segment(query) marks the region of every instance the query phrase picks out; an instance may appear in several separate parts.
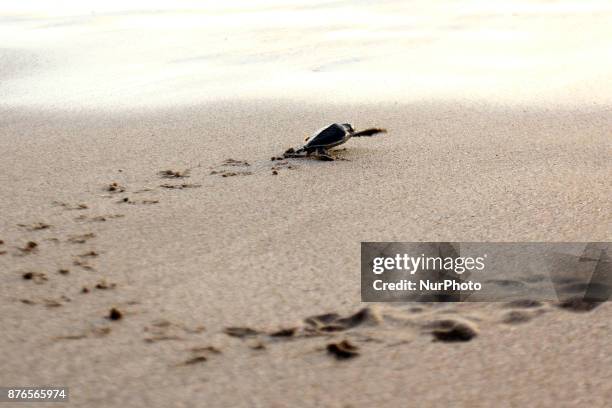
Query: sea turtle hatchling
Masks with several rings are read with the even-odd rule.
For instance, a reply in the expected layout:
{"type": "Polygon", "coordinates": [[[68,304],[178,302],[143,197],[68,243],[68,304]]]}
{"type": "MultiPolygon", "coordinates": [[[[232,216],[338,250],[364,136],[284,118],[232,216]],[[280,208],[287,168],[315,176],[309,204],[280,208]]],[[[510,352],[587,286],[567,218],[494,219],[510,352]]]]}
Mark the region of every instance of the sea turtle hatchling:
{"type": "Polygon", "coordinates": [[[290,148],[284,154],[285,158],[313,156],[321,160],[330,161],[335,159],[329,154],[329,150],[348,141],[352,137],[372,136],[379,133],[386,133],[386,129],[376,128],[371,128],[360,131],[355,131],[351,125],[347,123],[340,124],[334,123],[318,131],[311,137],[305,138],[306,144],[298,149],[290,148]]]}

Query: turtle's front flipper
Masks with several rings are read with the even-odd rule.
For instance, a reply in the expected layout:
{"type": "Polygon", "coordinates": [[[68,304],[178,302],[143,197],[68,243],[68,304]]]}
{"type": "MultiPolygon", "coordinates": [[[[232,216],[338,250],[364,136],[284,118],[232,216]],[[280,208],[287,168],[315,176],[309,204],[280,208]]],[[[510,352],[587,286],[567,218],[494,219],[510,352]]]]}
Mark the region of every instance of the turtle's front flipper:
{"type": "Polygon", "coordinates": [[[334,159],[329,153],[326,149],[320,148],[318,149],[312,153],[313,156],[318,159],[324,161],[334,161],[334,159]]]}

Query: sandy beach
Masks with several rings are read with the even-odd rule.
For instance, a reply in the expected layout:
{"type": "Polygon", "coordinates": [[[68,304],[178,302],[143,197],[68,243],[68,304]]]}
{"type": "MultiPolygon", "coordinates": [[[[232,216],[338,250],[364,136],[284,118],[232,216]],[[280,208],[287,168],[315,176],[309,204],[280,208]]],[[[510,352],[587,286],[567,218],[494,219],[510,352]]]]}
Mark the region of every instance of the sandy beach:
{"type": "Polygon", "coordinates": [[[490,405],[501,399],[510,404],[549,406],[560,401],[601,406],[610,398],[609,304],[581,314],[546,304],[528,310],[530,321],[520,324],[504,324],[507,304],[470,304],[424,305],[417,314],[407,305],[365,305],[359,303],[359,242],[363,240],[567,241],[610,240],[608,147],[609,111],[491,111],[473,105],[373,107],[298,106],[290,104],[220,104],[121,116],[44,114],[35,111],[2,113],[2,237],[5,254],[0,257],[5,281],[2,287],[2,349],[11,356],[5,363],[3,384],[70,384],[74,406],[192,405],[201,400],[207,406],[395,406],[409,400],[432,406],[449,400],[459,405],[490,405]],[[356,140],[332,163],[309,160],[269,161],[318,124],[350,115],[370,124],[385,124],[390,132],[378,139],[356,140]],[[375,321],[333,335],[309,338],[275,338],[265,335],[282,328],[301,327],[305,318],[324,313],[353,314],[365,306],[377,311],[375,321]],[[472,343],[434,344],[422,326],[450,315],[474,321],[481,333],[472,343]],[[335,362],[322,349],[329,341],[348,338],[360,346],[363,355],[351,362],[335,362]],[[264,332],[242,340],[223,333],[229,327],[247,327],[264,332]],[[157,173],[168,169],[180,172],[190,169],[187,178],[167,179],[157,173]],[[125,316],[116,322],[106,318],[113,306],[125,316]],[[26,272],[44,273],[44,279],[23,280],[26,272]],[[29,240],[39,244],[31,253],[22,251],[29,240]],[[206,362],[181,365],[200,354],[206,362]],[[211,346],[220,352],[190,351],[211,346]],[[120,189],[107,191],[114,182],[120,189]]]}
{"type": "MultiPolygon", "coordinates": [[[[353,86],[355,98],[330,91],[328,100],[304,92],[316,79],[278,93],[284,81],[259,98],[255,96],[270,79],[263,76],[245,86],[244,96],[230,71],[232,90],[202,82],[198,77],[182,74],[165,81],[153,75],[139,86],[112,88],[113,75],[130,75],[110,65],[106,80],[88,69],[89,59],[71,56],[65,68],[53,62],[68,46],[47,53],[29,46],[25,36],[4,47],[0,89],[6,97],[0,104],[0,276],[0,349],[3,353],[0,386],[66,385],[71,390],[68,406],[89,407],[201,406],[210,407],[582,406],[605,407],[612,398],[612,306],[609,302],[589,305],[531,301],[508,303],[361,303],[360,298],[360,245],[361,241],[606,242],[611,240],[610,198],[612,106],[610,80],[601,76],[610,56],[601,57],[602,67],[550,76],[551,63],[535,73],[524,89],[516,89],[516,77],[500,75],[498,88],[470,87],[468,66],[459,70],[456,88],[427,95],[425,87],[404,98],[399,92],[375,92],[381,82],[353,86]],[[389,133],[350,141],[336,152],[334,162],[305,159],[272,160],[325,124],[350,121],[356,128],[383,126],[389,133]],[[443,341],[433,334],[442,320],[458,323],[469,329],[469,341],[443,341]],[[87,81],[70,74],[79,71],[103,82],[87,81]]],[[[567,19],[577,24],[593,17],[590,35],[604,32],[601,16],[580,12],[567,19]]],[[[59,31],[83,24],[97,35],[107,32],[73,16],[59,31]]],[[[371,77],[385,67],[370,65],[345,73],[355,81],[369,68],[371,77]]],[[[325,76],[317,89],[344,88],[325,76]]],[[[25,33],[28,19],[4,18],[25,33]]],[[[582,56],[597,56],[602,43],[596,41],[582,56]]],[[[554,16],[542,20],[562,32],[554,16]]],[[[304,62],[288,56],[289,66],[304,62]]],[[[30,44],[45,40],[36,34],[30,44]]]]}

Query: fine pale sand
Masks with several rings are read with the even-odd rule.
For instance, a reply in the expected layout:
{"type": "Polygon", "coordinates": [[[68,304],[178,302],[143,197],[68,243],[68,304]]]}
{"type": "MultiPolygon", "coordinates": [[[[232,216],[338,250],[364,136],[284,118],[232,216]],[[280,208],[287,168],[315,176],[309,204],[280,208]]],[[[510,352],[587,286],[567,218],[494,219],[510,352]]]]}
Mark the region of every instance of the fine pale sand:
{"type": "Polygon", "coordinates": [[[351,105],[307,105],[287,102],[253,101],[123,113],[71,113],[5,108],[0,114],[0,224],[1,386],[69,385],[72,406],[259,406],[263,407],[308,406],[355,407],[390,406],[606,406],[612,398],[612,306],[608,302],[590,310],[535,302],[515,304],[366,305],[360,303],[360,241],[610,241],[611,110],[511,108],[461,104],[351,105]],[[309,160],[270,161],[324,124],[349,120],[355,127],[386,126],[387,135],[349,141],[334,163],[309,160]],[[431,341],[448,324],[457,326],[467,342],[431,341]]]}

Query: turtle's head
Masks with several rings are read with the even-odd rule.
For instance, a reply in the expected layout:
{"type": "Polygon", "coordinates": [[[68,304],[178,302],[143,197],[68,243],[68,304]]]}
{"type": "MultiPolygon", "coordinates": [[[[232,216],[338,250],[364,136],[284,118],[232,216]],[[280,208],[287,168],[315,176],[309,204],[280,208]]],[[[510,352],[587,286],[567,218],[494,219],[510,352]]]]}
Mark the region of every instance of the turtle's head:
{"type": "Polygon", "coordinates": [[[352,124],[344,123],[342,125],[349,133],[353,133],[354,131],[353,127],[350,125],[352,124]]]}

